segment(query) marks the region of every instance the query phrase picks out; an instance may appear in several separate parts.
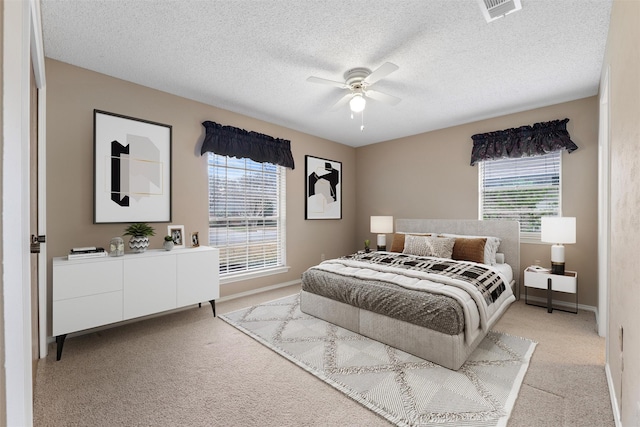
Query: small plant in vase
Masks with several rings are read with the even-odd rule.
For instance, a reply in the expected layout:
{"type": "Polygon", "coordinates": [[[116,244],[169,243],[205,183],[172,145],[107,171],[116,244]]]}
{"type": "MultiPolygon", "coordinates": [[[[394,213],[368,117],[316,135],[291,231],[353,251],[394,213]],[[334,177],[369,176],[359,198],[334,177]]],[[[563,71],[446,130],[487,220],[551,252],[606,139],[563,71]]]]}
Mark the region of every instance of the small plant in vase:
{"type": "Polygon", "coordinates": [[[134,223],[125,228],[124,236],[132,236],[129,241],[129,247],[135,252],[140,253],[145,252],[149,245],[149,236],[154,236],[155,234],[153,227],[146,223],[134,223]]]}
{"type": "Polygon", "coordinates": [[[172,250],[174,247],[174,242],[172,236],[168,235],[167,235],[165,236],[164,237],[163,248],[168,251],[172,250]]]}
{"type": "Polygon", "coordinates": [[[364,248],[366,253],[370,252],[370,240],[366,239],[365,241],[364,239],[364,248]]]}

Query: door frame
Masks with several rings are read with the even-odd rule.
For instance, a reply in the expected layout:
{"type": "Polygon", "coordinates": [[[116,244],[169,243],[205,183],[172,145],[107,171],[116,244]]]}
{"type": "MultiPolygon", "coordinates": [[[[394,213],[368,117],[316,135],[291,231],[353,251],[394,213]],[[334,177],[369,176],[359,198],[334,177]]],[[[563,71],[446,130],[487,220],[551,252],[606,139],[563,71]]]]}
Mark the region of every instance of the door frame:
{"type": "MultiPolygon", "coordinates": [[[[30,213],[29,166],[30,114],[30,84],[32,64],[38,90],[38,131],[40,163],[38,185],[46,184],[46,162],[45,139],[46,99],[43,44],[39,0],[22,1],[2,1],[0,5],[3,9],[3,54],[2,63],[3,71],[2,112],[3,116],[2,191],[2,228],[1,232],[3,269],[2,275],[4,346],[4,381],[6,419],[1,419],[0,424],[11,425],[33,425],[33,396],[31,338],[30,236],[29,223],[30,213]]],[[[44,312],[40,313],[39,328],[40,356],[46,355],[47,318],[46,313],[46,250],[41,252],[38,261],[43,267],[38,275],[39,311],[44,305],[44,312]]],[[[39,226],[46,227],[46,186],[38,200],[40,213],[39,226]]]]}
{"type": "Polygon", "coordinates": [[[610,259],[610,94],[610,69],[608,66],[600,83],[599,109],[598,164],[598,319],[598,334],[606,339],[606,358],[607,364],[609,359],[608,349],[609,299],[610,259]]]}
{"type": "MultiPolygon", "coordinates": [[[[46,91],[45,60],[41,21],[40,2],[36,0],[30,0],[31,8],[31,57],[38,94],[38,109],[37,113],[38,129],[37,141],[38,145],[38,181],[37,185],[38,191],[38,235],[46,235],[46,101],[46,91]]],[[[47,328],[48,321],[47,300],[47,245],[44,241],[40,246],[40,252],[38,256],[38,307],[39,352],[40,358],[44,358],[48,355],[47,328]]]]}
{"type": "Polygon", "coordinates": [[[29,233],[29,143],[30,121],[29,99],[31,71],[30,56],[31,30],[31,1],[3,1],[3,8],[3,113],[2,244],[4,316],[3,322],[4,332],[6,425],[33,425],[32,395],[31,332],[30,252],[29,233]]]}

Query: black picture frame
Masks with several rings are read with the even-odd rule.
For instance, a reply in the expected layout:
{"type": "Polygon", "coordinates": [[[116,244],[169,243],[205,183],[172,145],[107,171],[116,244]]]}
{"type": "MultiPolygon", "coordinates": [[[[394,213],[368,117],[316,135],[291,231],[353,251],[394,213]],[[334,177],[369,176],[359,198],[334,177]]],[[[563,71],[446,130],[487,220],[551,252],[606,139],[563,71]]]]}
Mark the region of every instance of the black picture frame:
{"type": "Polygon", "coordinates": [[[171,176],[172,160],[172,126],[95,109],[94,114],[94,223],[170,222],[172,214],[171,176]]]}
{"type": "Polygon", "coordinates": [[[342,219],[342,163],[338,161],[317,157],[305,154],[305,220],[332,219],[342,219]]]}

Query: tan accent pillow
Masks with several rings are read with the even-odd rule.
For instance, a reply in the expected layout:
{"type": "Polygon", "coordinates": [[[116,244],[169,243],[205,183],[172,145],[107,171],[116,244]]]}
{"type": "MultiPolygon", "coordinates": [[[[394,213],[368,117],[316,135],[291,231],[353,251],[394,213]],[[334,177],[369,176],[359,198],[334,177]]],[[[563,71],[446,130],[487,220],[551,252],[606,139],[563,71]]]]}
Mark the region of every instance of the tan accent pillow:
{"type": "Polygon", "coordinates": [[[469,261],[480,263],[484,263],[485,253],[486,238],[456,238],[452,254],[452,259],[456,260],[469,261]]]}
{"type": "Polygon", "coordinates": [[[404,249],[405,243],[405,236],[409,234],[419,236],[431,236],[431,233],[418,234],[420,233],[394,233],[391,247],[389,251],[392,252],[397,252],[402,253],[404,249]]]}
{"type": "Polygon", "coordinates": [[[451,258],[452,253],[455,242],[455,238],[450,238],[430,236],[426,236],[406,235],[403,253],[421,256],[429,256],[443,258],[451,258]]]}
{"type": "Polygon", "coordinates": [[[448,237],[476,238],[486,238],[487,240],[485,245],[484,264],[491,265],[496,265],[496,254],[499,248],[501,242],[501,238],[490,236],[483,236],[461,235],[443,233],[439,236],[448,237]]]}

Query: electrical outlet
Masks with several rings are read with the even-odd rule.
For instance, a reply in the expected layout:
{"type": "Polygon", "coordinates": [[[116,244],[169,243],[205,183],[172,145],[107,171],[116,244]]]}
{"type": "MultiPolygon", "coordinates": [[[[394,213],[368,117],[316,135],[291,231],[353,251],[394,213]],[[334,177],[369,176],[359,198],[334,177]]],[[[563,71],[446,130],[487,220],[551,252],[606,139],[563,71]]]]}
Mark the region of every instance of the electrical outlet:
{"type": "Polygon", "coordinates": [[[324,261],[325,261],[325,255],[326,254],[322,253],[320,259],[321,257],[321,262],[324,261]]]}

